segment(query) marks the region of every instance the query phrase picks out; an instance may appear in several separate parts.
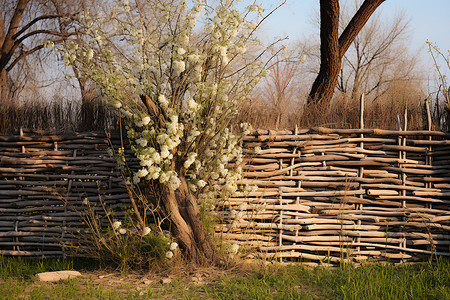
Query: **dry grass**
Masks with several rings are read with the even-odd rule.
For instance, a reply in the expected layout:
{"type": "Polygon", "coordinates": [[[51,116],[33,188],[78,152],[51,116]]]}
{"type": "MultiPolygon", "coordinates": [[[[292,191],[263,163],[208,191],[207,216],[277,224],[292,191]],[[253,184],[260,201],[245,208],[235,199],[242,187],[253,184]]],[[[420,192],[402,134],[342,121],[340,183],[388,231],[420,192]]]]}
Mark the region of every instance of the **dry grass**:
{"type": "MultiPolygon", "coordinates": [[[[320,126],[332,128],[359,128],[360,104],[358,99],[337,96],[329,106],[300,104],[288,101],[282,109],[282,112],[279,129],[293,129],[296,125],[300,128],[310,128],[320,126]]],[[[410,95],[399,93],[386,95],[374,101],[368,100],[365,106],[365,127],[396,130],[398,129],[398,115],[403,125],[403,118],[406,107],[408,113],[408,129],[412,130],[426,128],[426,123],[424,120],[424,96],[416,94],[410,95]]],[[[260,98],[251,98],[244,103],[235,121],[236,123],[241,122],[248,122],[255,128],[276,129],[277,119],[276,111],[270,103],[266,102],[260,98]]]]}
{"type": "MultiPolygon", "coordinates": [[[[16,105],[0,105],[0,135],[15,132],[21,127],[32,129],[41,129],[61,133],[77,131],[104,130],[112,131],[118,128],[118,121],[114,113],[98,100],[82,107],[79,103],[65,101],[34,101],[30,100],[16,105]]],[[[308,105],[293,99],[288,99],[283,102],[283,106],[275,108],[273,104],[262,96],[253,96],[243,103],[233,123],[237,128],[240,122],[249,122],[254,128],[277,129],[291,129],[297,126],[301,128],[310,128],[320,126],[332,128],[359,128],[359,99],[349,98],[338,94],[333,101],[330,106],[324,107],[320,105],[308,105]]],[[[424,106],[425,95],[411,90],[405,87],[394,89],[375,100],[367,99],[365,107],[365,127],[398,130],[398,116],[403,124],[403,117],[406,108],[408,112],[408,130],[427,128],[424,106]]],[[[432,101],[433,129],[445,128],[450,123],[437,107],[432,101]]]]}
{"type": "Polygon", "coordinates": [[[65,133],[77,131],[101,131],[105,130],[112,131],[118,127],[118,122],[116,116],[101,101],[94,101],[85,105],[78,103],[63,101],[36,101],[31,100],[15,104],[4,104],[0,105],[0,134],[8,134],[17,132],[19,128],[23,128],[45,130],[57,133],[65,133]]]}

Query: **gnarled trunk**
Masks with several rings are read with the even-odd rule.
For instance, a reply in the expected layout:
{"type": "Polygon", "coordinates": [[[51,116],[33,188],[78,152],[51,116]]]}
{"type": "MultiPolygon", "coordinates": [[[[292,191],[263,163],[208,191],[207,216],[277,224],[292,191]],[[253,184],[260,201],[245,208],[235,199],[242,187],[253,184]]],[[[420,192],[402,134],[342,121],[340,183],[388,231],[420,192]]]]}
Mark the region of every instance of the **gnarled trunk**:
{"type": "Polygon", "coordinates": [[[192,194],[188,188],[186,180],[183,176],[179,176],[181,183],[180,187],[175,191],[167,187],[163,188],[162,196],[165,210],[171,222],[171,231],[177,239],[182,250],[184,251],[186,256],[190,261],[202,264],[212,261],[215,255],[214,247],[210,238],[204,227],[196,197],[192,194]]]}

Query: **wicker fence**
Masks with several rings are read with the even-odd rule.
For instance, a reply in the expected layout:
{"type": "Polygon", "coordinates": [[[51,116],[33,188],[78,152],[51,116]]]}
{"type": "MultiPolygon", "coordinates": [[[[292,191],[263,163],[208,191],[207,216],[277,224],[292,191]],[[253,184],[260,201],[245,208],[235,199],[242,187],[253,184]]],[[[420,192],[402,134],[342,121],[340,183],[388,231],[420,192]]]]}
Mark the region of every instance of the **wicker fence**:
{"type": "MultiPolygon", "coordinates": [[[[115,166],[115,160],[107,155],[108,140],[104,134],[90,133],[67,135],[48,135],[38,132],[25,132],[21,131],[20,135],[0,136],[0,255],[33,256],[60,256],[64,254],[66,245],[78,245],[83,242],[72,233],[86,227],[81,216],[86,211],[87,203],[99,214],[105,213],[99,202],[100,197],[108,207],[117,208],[129,204],[128,195],[120,175],[115,166]]],[[[117,210],[116,214],[120,215],[123,211],[117,210]]],[[[119,142],[112,137],[111,142],[119,142]]]]}
{"type": "MultiPolygon", "coordinates": [[[[244,139],[244,149],[246,153],[245,178],[241,183],[245,187],[217,209],[223,220],[217,227],[216,233],[232,243],[244,245],[250,256],[263,256],[280,259],[299,260],[315,263],[322,261],[336,262],[343,258],[355,260],[367,259],[418,260],[431,255],[450,255],[450,135],[437,131],[336,130],[320,129],[312,130],[278,131],[258,131],[244,139]],[[251,186],[258,186],[258,190],[252,190],[251,186]]],[[[114,162],[106,152],[107,146],[105,135],[92,133],[57,136],[26,132],[20,135],[0,137],[0,254],[8,255],[45,256],[62,255],[65,250],[63,245],[74,242],[72,232],[84,226],[78,211],[85,209],[86,198],[93,204],[101,197],[109,206],[122,207],[128,203],[128,196],[114,162]]],[[[117,138],[111,138],[112,143],[118,143],[117,138]]]]}
{"type": "Polygon", "coordinates": [[[320,128],[315,130],[278,131],[259,131],[245,138],[244,148],[247,154],[247,164],[244,168],[245,179],[240,183],[259,186],[256,191],[249,189],[237,193],[225,203],[223,211],[224,221],[217,229],[226,240],[252,248],[250,256],[258,255],[272,258],[318,262],[337,262],[344,258],[357,261],[366,259],[413,260],[423,259],[432,255],[450,255],[450,135],[436,131],[341,130],[320,128]]]}

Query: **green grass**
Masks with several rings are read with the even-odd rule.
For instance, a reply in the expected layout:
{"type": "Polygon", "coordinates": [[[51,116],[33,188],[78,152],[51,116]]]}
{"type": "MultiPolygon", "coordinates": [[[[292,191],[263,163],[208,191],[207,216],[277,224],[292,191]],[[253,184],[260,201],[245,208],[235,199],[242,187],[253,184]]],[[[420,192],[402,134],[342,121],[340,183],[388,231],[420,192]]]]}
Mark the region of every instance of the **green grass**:
{"type": "Polygon", "coordinates": [[[434,264],[430,264],[402,265],[398,266],[374,264],[369,265],[365,265],[359,268],[350,267],[334,270],[330,270],[318,269],[314,270],[315,282],[320,285],[332,287],[337,297],[344,299],[450,299],[450,264],[448,260],[439,260],[434,264]]]}
{"type": "Polygon", "coordinates": [[[258,267],[251,271],[225,275],[216,280],[200,286],[194,286],[186,276],[181,275],[165,285],[157,283],[139,289],[124,276],[123,283],[113,286],[97,285],[87,277],[73,279],[52,283],[41,283],[36,281],[34,275],[39,272],[66,269],[78,269],[85,273],[89,270],[98,269],[99,265],[92,261],[67,259],[55,260],[31,260],[0,257],[0,294],[2,299],[157,299],[162,298],[185,299],[450,299],[450,261],[441,259],[434,263],[395,266],[391,265],[369,264],[356,268],[349,266],[331,269],[321,268],[307,268],[300,266],[280,266],[258,267]]]}
{"type": "Polygon", "coordinates": [[[0,278],[3,279],[13,278],[30,279],[37,273],[61,270],[70,270],[74,269],[93,270],[99,267],[99,262],[95,260],[84,258],[74,258],[42,259],[30,259],[18,257],[6,257],[0,256],[0,278]]]}

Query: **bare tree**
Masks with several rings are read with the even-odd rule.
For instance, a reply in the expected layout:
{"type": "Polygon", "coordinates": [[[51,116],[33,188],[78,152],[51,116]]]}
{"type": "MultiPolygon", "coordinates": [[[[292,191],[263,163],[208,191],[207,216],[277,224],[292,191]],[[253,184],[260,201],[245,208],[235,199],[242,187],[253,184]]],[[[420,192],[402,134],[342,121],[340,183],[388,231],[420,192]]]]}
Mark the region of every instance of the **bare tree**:
{"type": "Polygon", "coordinates": [[[21,64],[26,64],[26,59],[44,48],[44,41],[51,41],[54,43],[60,43],[70,36],[76,34],[75,30],[68,32],[61,32],[56,25],[56,20],[63,20],[69,15],[59,13],[51,6],[51,2],[38,0],[21,0],[11,1],[3,0],[0,6],[4,8],[0,15],[0,46],[1,50],[0,57],[0,97],[1,101],[11,100],[15,79],[10,76],[11,72],[21,64]]]}
{"type": "Polygon", "coordinates": [[[294,91],[291,83],[297,70],[298,62],[292,61],[281,61],[278,56],[277,59],[273,66],[270,69],[270,74],[266,79],[264,89],[266,97],[269,99],[273,107],[275,116],[275,124],[277,130],[279,128],[282,114],[286,106],[291,99],[294,91]]]}
{"type": "MultiPolygon", "coordinates": [[[[81,97],[81,130],[92,129],[103,129],[105,125],[105,109],[102,104],[100,94],[96,88],[96,85],[79,71],[74,65],[67,66],[73,74],[73,76],[78,86],[81,97]]],[[[94,13],[98,8],[98,2],[94,0],[86,1],[51,0],[50,2],[53,4],[54,8],[58,15],[65,16],[63,15],[75,16],[77,12],[88,11],[94,13]]],[[[76,28],[78,27],[78,22],[76,18],[65,18],[63,19],[58,19],[58,28],[61,33],[68,35],[76,28]]],[[[83,39],[80,34],[77,39],[83,39]]]]}
{"type": "MultiPolygon", "coordinates": [[[[408,24],[403,14],[398,14],[392,22],[388,23],[380,18],[380,14],[375,13],[351,44],[348,50],[343,57],[341,69],[339,74],[337,88],[339,91],[352,98],[357,98],[363,93],[375,100],[382,96],[387,90],[393,81],[417,80],[414,72],[417,65],[417,59],[409,54],[405,49],[405,39],[407,34],[408,24]]],[[[349,19],[348,14],[349,9],[345,8],[341,16],[342,23],[349,19]]],[[[359,5],[360,1],[355,1],[355,5],[359,5]]]]}
{"type": "Polygon", "coordinates": [[[340,9],[339,0],[320,0],[320,34],[321,44],[320,48],[321,58],[320,70],[311,88],[308,99],[308,103],[320,103],[327,104],[331,101],[341,68],[342,60],[349,47],[374,12],[385,0],[365,0],[356,13],[345,28],[339,37],[339,23],[340,9]]]}

